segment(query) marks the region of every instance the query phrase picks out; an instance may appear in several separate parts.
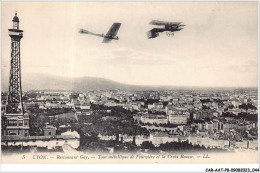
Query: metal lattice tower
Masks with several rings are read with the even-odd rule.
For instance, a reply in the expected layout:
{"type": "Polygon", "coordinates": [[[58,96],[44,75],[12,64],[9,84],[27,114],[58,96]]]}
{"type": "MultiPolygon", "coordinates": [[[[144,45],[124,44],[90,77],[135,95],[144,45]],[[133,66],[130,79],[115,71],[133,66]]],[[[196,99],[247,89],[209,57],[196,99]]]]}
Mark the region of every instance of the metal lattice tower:
{"type": "Polygon", "coordinates": [[[8,95],[7,100],[7,104],[5,108],[5,112],[6,114],[10,114],[23,115],[24,113],[22,99],[21,75],[20,51],[20,41],[23,36],[23,31],[19,29],[19,18],[17,17],[17,13],[15,13],[15,15],[12,21],[13,21],[13,29],[9,29],[9,35],[11,38],[11,66],[10,70],[9,87],[8,95]]]}

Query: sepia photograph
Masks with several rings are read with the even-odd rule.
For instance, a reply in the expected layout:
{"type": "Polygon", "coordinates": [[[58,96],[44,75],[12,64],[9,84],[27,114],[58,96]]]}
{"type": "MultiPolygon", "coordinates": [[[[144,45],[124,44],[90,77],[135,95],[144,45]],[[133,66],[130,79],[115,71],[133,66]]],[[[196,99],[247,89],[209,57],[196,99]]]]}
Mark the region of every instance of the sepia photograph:
{"type": "Polygon", "coordinates": [[[234,2],[117,2],[11,2],[3,1],[1,11],[1,163],[67,163],[148,163],[153,164],[158,163],[169,164],[190,163],[210,164],[227,163],[258,163],[258,2],[234,2]]]}

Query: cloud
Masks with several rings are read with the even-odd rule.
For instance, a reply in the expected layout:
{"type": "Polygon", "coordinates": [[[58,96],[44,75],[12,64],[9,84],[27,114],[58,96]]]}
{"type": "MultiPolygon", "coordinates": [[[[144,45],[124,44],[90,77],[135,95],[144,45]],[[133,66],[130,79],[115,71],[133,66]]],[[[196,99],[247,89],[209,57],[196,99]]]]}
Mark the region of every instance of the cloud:
{"type": "Polygon", "coordinates": [[[258,66],[258,65],[257,61],[251,60],[249,60],[245,62],[240,64],[236,63],[238,64],[231,63],[233,64],[228,64],[222,67],[223,68],[219,67],[219,69],[224,72],[228,72],[245,73],[252,73],[257,74],[258,66]]]}
{"type": "Polygon", "coordinates": [[[147,52],[135,50],[125,47],[122,48],[110,50],[105,53],[97,51],[93,51],[93,50],[86,52],[91,58],[92,60],[90,61],[98,61],[108,65],[146,65],[153,66],[170,65],[174,63],[175,62],[172,58],[161,55],[158,55],[147,52]]]}
{"type": "Polygon", "coordinates": [[[257,74],[258,68],[258,63],[257,62],[252,60],[248,60],[247,62],[246,60],[246,63],[240,67],[242,68],[244,72],[248,72],[252,73],[257,74]]]}

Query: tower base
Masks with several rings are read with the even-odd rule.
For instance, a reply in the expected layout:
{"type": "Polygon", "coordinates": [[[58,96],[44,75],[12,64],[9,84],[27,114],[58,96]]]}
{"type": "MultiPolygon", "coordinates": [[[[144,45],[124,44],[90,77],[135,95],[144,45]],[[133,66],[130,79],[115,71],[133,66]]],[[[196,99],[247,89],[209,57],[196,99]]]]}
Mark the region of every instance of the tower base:
{"type": "Polygon", "coordinates": [[[5,136],[21,136],[19,137],[29,136],[29,117],[27,114],[23,115],[8,114],[4,114],[2,121],[3,121],[2,127],[2,135],[5,136]]]}

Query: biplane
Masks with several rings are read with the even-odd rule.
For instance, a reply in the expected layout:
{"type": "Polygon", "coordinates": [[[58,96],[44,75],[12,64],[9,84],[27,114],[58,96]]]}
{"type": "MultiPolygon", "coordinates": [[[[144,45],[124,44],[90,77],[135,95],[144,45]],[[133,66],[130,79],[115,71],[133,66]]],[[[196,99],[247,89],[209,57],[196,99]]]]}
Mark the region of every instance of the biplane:
{"type": "Polygon", "coordinates": [[[119,29],[121,25],[121,23],[113,23],[113,25],[112,25],[107,33],[108,34],[99,34],[93,33],[87,30],[82,29],[81,28],[79,32],[82,34],[88,34],[96,36],[102,37],[104,38],[102,42],[104,43],[108,43],[112,40],[117,40],[120,38],[117,35],[119,29]]]}
{"type": "Polygon", "coordinates": [[[181,25],[182,22],[169,22],[154,20],[153,20],[149,23],[152,25],[165,26],[162,28],[154,28],[147,32],[147,35],[148,39],[153,38],[154,38],[158,37],[160,32],[165,32],[166,30],[166,35],[170,37],[170,36],[174,36],[174,32],[177,31],[178,31],[182,30],[185,25],[181,25]]]}

